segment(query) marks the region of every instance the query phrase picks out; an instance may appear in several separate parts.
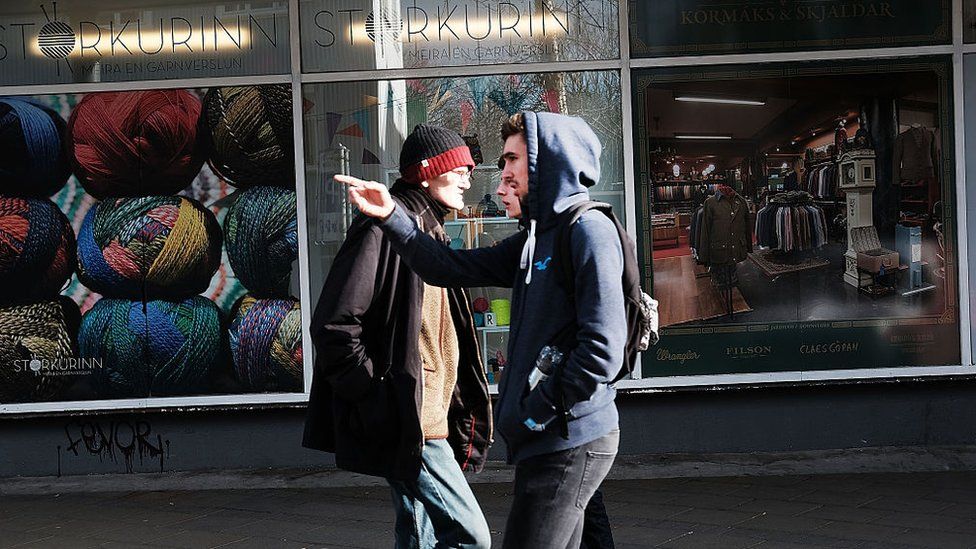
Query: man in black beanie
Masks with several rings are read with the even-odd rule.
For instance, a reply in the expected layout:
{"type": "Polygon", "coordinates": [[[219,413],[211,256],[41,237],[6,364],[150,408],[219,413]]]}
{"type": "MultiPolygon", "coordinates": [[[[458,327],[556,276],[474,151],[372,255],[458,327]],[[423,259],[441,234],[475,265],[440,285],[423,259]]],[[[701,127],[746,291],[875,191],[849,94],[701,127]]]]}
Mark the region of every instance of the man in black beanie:
{"type": "MultiPolygon", "coordinates": [[[[362,214],[353,223],[334,260],[309,327],[317,351],[305,431],[304,446],[335,453],[338,468],[386,478],[391,487],[396,515],[395,535],[397,548],[489,548],[491,543],[487,522],[461,471],[479,471],[484,465],[493,430],[488,388],[465,290],[429,286],[402,262],[378,226],[362,214]]],[[[390,190],[393,200],[418,223],[421,230],[446,246],[448,239],[442,225],[449,210],[461,210],[474,161],[461,136],[447,128],[419,124],[407,138],[400,153],[400,177],[390,190]]]]}

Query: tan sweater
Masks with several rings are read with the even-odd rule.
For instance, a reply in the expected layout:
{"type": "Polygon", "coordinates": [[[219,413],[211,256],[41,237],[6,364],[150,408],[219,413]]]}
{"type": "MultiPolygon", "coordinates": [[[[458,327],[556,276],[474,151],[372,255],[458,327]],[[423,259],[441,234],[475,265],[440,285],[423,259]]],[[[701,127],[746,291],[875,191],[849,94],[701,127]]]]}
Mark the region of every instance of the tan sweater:
{"type": "Polygon", "coordinates": [[[459,356],[459,348],[457,336],[452,318],[446,289],[424,284],[422,319],[419,347],[423,370],[423,385],[421,419],[421,426],[425,439],[447,438],[448,434],[448,412],[457,380],[457,371],[459,356]]]}

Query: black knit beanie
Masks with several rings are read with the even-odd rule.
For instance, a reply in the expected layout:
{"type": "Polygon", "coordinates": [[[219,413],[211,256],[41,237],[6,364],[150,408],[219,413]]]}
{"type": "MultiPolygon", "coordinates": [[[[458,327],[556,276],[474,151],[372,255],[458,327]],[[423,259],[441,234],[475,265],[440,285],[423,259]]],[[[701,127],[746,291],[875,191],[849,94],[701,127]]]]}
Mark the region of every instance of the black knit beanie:
{"type": "Polygon", "coordinates": [[[403,181],[416,184],[429,180],[462,166],[475,167],[470,150],[460,135],[452,130],[434,125],[421,124],[416,126],[411,134],[407,136],[400,153],[400,170],[403,181]]]}

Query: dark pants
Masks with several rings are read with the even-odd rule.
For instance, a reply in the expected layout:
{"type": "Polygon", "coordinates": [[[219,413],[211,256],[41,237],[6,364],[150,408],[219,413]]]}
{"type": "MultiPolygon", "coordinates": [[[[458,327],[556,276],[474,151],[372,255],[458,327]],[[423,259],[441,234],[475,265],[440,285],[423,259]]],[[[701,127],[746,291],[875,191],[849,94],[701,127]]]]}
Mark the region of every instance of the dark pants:
{"type": "Polygon", "coordinates": [[[603,499],[602,491],[598,489],[594,493],[584,512],[584,520],[581,549],[615,549],[610,522],[603,499]]]}
{"type": "Polygon", "coordinates": [[[619,441],[619,430],[590,443],[564,451],[527,458],[516,465],[514,501],[507,522],[503,547],[507,549],[529,548],[534,549],[575,549],[580,547],[584,523],[584,511],[594,493],[608,473],[616,455],[619,441]]]}

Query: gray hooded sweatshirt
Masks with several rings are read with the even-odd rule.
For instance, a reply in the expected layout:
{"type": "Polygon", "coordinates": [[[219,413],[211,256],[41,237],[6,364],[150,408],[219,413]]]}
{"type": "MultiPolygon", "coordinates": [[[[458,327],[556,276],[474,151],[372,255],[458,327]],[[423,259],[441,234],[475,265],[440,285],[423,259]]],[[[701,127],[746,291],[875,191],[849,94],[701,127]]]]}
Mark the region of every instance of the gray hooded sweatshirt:
{"type": "Polygon", "coordinates": [[[529,165],[529,190],[521,221],[523,230],[491,247],[456,251],[420,232],[415,221],[399,208],[380,225],[403,260],[428,284],[449,287],[501,286],[514,289],[507,363],[501,380],[495,421],[498,431],[506,442],[510,462],[577,447],[607,435],[619,425],[614,390],[610,383],[622,366],[627,334],[622,282],[623,262],[622,248],[614,224],[600,211],[589,211],[572,227],[570,235],[575,281],[575,298],[571,301],[552,266],[557,229],[556,216],[573,205],[589,199],[587,188],[599,181],[601,144],[591,128],[580,118],[547,113],[524,112],[529,165]],[[529,391],[528,377],[543,346],[552,344],[560,333],[574,325],[576,345],[567,355],[560,378],[551,377],[529,391]],[[561,438],[556,421],[540,432],[528,429],[526,419],[542,424],[554,418],[560,390],[570,415],[568,440],[561,438]]]}

